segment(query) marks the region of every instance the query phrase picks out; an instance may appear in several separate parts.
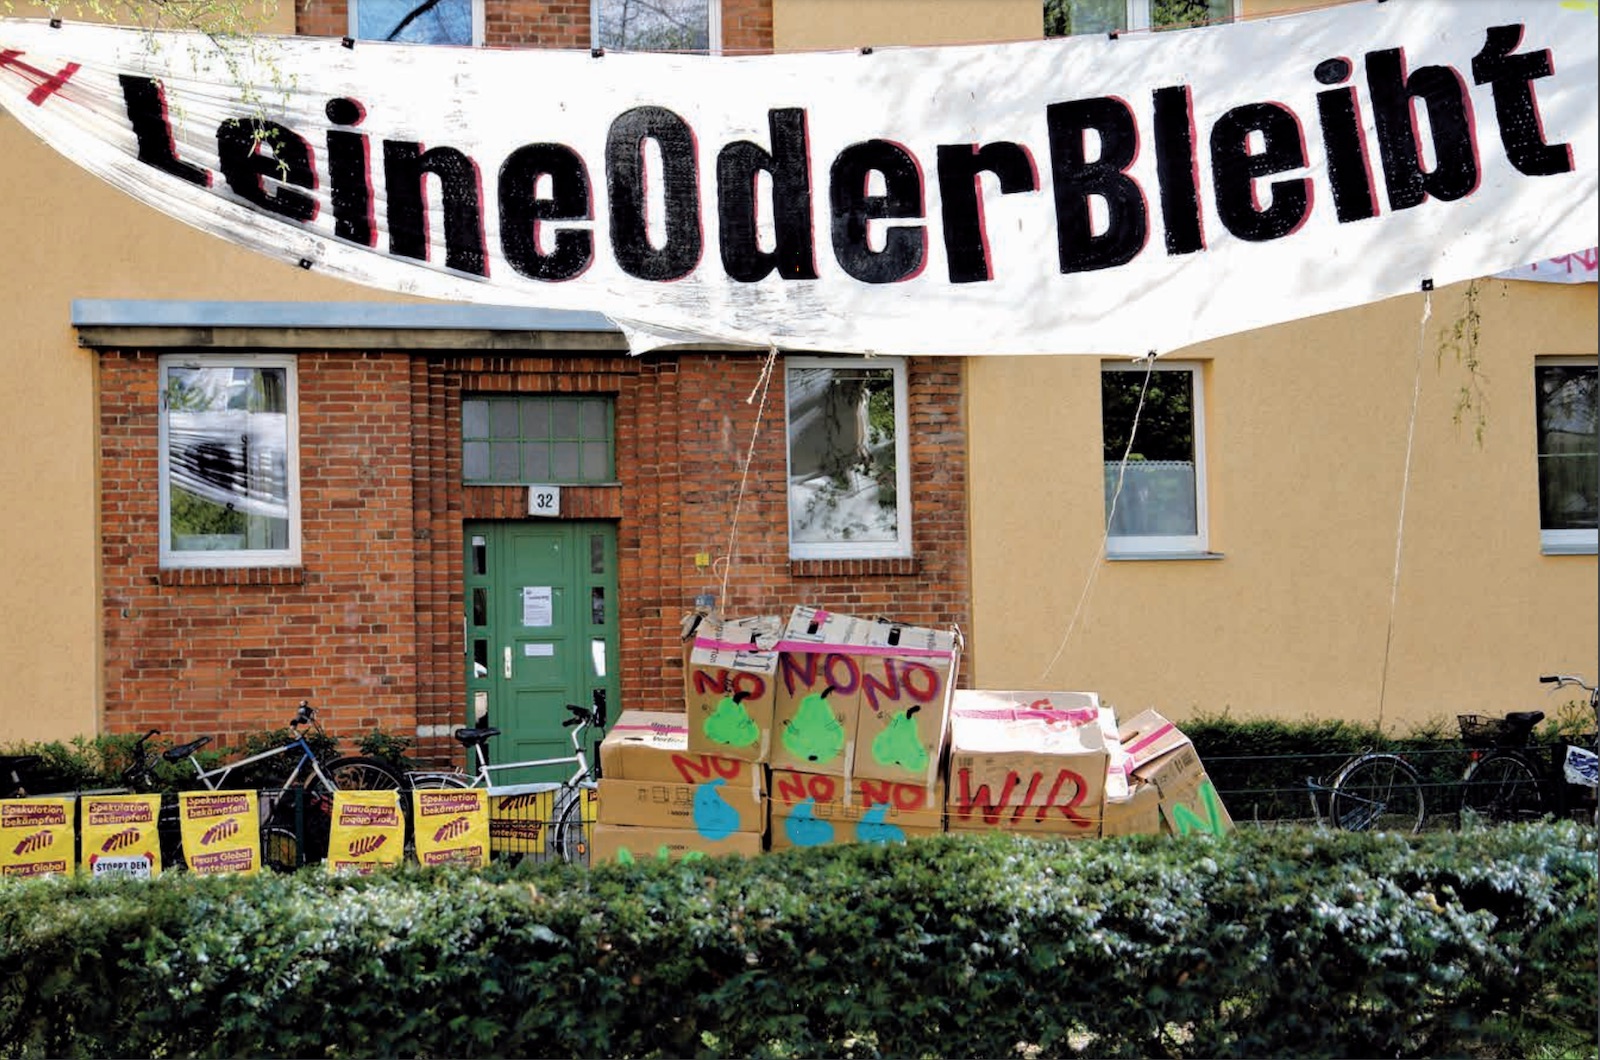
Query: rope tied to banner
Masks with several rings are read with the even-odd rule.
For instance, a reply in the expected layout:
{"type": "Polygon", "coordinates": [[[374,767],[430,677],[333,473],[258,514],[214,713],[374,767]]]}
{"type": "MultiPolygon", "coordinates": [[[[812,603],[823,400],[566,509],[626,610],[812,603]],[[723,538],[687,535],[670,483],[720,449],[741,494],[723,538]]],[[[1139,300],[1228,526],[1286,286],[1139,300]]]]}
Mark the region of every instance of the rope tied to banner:
{"type": "Polygon", "coordinates": [[[741,473],[730,524],[727,550],[721,561],[723,569],[717,602],[719,606],[726,600],[728,582],[733,564],[738,524],[743,501],[747,490],[747,481],[767,403],[771,378],[778,354],[776,344],[769,344],[768,354],[757,380],[744,402],[748,405],[754,403],[759,393],[760,399],[741,473]]]}
{"type": "Polygon", "coordinates": [[[1396,535],[1396,539],[1381,672],[1377,718],[1377,726],[1381,732],[1386,704],[1386,694],[1401,566],[1407,500],[1412,468],[1415,430],[1419,405],[1426,328],[1431,317],[1432,280],[1424,280],[1421,286],[1424,296],[1424,305],[1418,328],[1413,390],[1408,427],[1396,535]]]}
{"type": "Polygon", "coordinates": [[[1127,442],[1119,462],[1117,481],[1107,508],[1104,529],[1072,616],[1055,653],[1040,675],[1041,680],[1046,679],[1063,654],[1075,630],[1098,576],[1116,514],[1117,504],[1122,492],[1128,463],[1130,459],[1158,354],[1153,350],[1141,358],[1145,363],[1145,371],[1130,428],[1127,442]]]}

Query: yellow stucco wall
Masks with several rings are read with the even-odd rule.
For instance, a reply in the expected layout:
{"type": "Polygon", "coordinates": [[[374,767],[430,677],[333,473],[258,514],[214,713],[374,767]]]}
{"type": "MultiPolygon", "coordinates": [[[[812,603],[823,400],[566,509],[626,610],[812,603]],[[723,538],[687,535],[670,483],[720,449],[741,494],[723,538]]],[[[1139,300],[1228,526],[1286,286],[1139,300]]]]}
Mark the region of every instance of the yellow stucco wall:
{"type": "Polygon", "coordinates": [[[1465,284],[1434,292],[1431,319],[1421,340],[1421,386],[1409,487],[1402,489],[1424,301],[1421,294],[1214,341],[1167,356],[1205,363],[1205,434],[1214,561],[1107,561],[1100,558],[1103,517],[1098,358],[975,358],[968,362],[974,596],[972,678],[981,687],[1094,690],[1124,713],[1153,705],[1179,718],[1227,710],[1238,716],[1339,717],[1406,725],[1456,713],[1551,707],[1536,678],[1553,670],[1596,674],[1597,558],[1541,555],[1534,449],[1534,355],[1596,353],[1596,287],[1486,280],[1481,287],[1481,355],[1487,422],[1481,447],[1471,420],[1455,425],[1456,395],[1472,379],[1445,344],[1464,308],[1465,284]],[[1407,498],[1392,638],[1389,619],[1402,491],[1407,498]]]}
{"type": "Polygon", "coordinates": [[[953,44],[993,41],[1036,39],[1043,33],[1043,9],[1041,0],[773,0],[773,32],[775,49],[779,52],[840,49],[873,46],[953,44]]]}
{"type": "MultiPolygon", "coordinates": [[[[0,260],[6,370],[0,377],[0,416],[8,443],[0,449],[0,490],[8,516],[0,522],[0,550],[6,573],[0,621],[0,742],[65,738],[98,731],[100,694],[95,368],[93,353],[78,346],[70,321],[70,303],[77,298],[233,299],[254,300],[318,299],[344,301],[384,297],[381,293],[324,279],[227,244],[142,206],[46,147],[8,115],[0,112],[0,201],[5,204],[6,251],[0,260]]],[[[292,5],[267,24],[278,31],[292,26],[292,5]]]]}

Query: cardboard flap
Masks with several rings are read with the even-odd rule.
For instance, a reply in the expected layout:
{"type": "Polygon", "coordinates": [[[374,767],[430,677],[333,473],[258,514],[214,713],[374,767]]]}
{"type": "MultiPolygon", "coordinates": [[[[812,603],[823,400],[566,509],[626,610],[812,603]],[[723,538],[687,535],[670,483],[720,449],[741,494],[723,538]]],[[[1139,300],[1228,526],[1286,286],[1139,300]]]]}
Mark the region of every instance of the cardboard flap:
{"type": "Polygon", "coordinates": [[[1044,755],[1075,755],[1106,752],[1106,742],[1100,719],[1097,697],[1090,693],[1058,693],[1002,692],[957,689],[955,693],[951,715],[951,745],[953,753],[990,753],[1021,752],[1044,755]],[[1083,703],[1063,710],[1054,706],[1055,701],[1083,703]],[[1067,697],[1087,696],[1087,701],[1067,697]]]}

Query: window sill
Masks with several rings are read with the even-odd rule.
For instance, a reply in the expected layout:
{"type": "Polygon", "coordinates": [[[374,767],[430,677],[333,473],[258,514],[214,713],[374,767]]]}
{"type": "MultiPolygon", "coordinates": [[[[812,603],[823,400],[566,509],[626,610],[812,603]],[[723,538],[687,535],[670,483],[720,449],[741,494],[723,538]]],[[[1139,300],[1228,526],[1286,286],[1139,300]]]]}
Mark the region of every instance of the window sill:
{"type": "Polygon", "coordinates": [[[305,579],[304,568],[300,566],[280,567],[191,567],[162,569],[154,579],[160,586],[181,587],[232,585],[301,585],[305,579]]]}
{"type": "Polygon", "coordinates": [[[856,577],[879,576],[904,576],[918,574],[919,561],[914,557],[895,558],[825,559],[790,559],[789,572],[792,577],[856,577]]]}
{"type": "Polygon", "coordinates": [[[1205,552],[1136,552],[1106,553],[1106,559],[1110,561],[1196,561],[1219,560],[1225,557],[1223,553],[1207,551],[1205,552]]]}
{"type": "Polygon", "coordinates": [[[1591,556],[1600,554],[1600,547],[1593,543],[1585,544],[1546,544],[1541,546],[1541,554],[1548,556],[1591,556]]]}

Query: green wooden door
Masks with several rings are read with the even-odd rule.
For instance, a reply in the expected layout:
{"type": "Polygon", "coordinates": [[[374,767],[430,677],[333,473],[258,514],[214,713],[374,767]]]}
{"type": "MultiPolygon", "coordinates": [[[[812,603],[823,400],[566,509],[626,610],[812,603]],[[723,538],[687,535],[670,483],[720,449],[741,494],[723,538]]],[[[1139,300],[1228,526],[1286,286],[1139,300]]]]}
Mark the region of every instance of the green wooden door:
{"type": "MultiPolygon", "coordinates": [[[[606,703],[609,722],[618,702],[616,528],[606,522],[469,522],[464,531],[468,724],[495,726],[503,732],[489,743],[490,761],[495,763],[557,757],[572,753],[566,704],[606,703]]],[[[570,767],[495,773],[495,784],[562,779],[572,771],[570,767]]],[[[590,729],[586,748],[592,755],[602,733],[590,729]]]]}

